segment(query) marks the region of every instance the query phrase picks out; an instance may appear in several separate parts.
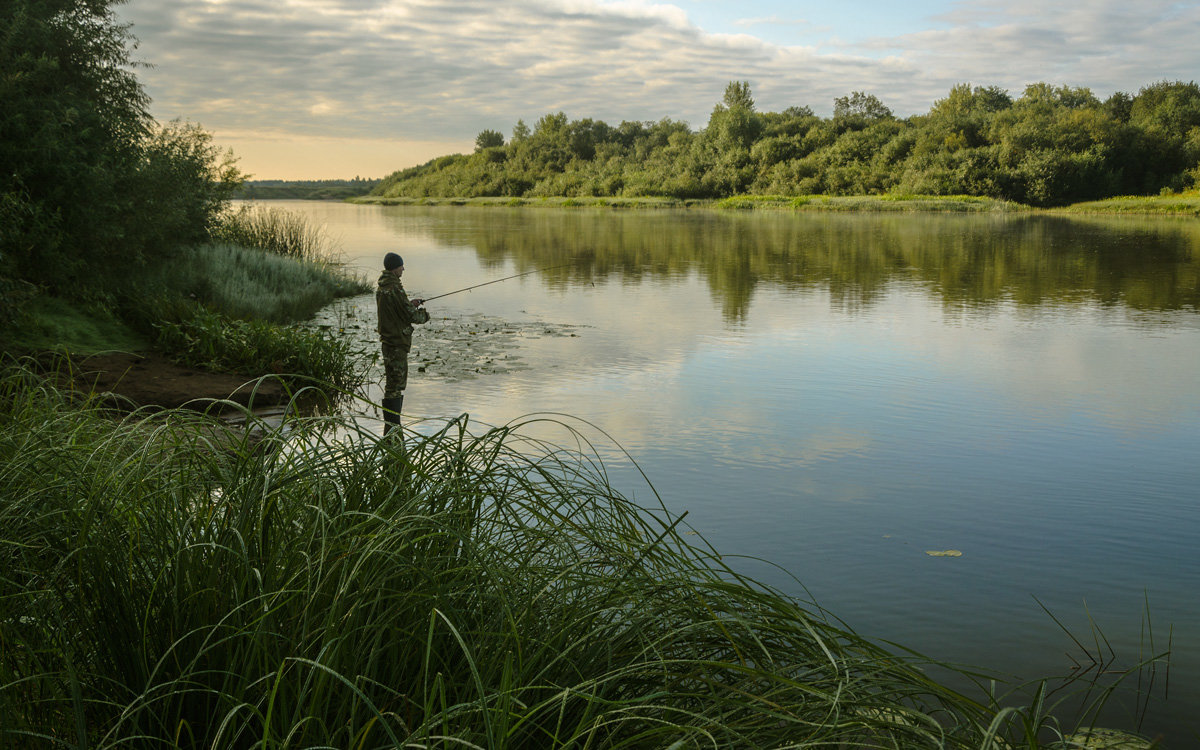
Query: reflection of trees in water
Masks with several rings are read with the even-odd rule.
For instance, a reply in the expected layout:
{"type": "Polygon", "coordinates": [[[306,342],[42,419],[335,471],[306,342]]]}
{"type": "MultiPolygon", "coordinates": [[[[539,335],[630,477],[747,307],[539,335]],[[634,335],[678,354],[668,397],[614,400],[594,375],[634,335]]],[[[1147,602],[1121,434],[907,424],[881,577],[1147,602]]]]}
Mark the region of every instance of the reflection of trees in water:
{"type": "Polygon", "coordinates": [[[437,209],[431,230],[437,241],[473,248],[485,263],[513,262],[517,272],[569,263],[544,273],[544,282],[558,289],[612,278],[628,285],[697,273],[706,280],[729,321],[744,318],[757,285],[764,283],[802,290],[827,289],[835,305],[849,310],[873,304],[894,282],[925,285],[949,306],[980,307],[1011,300],[1026,305],[1090,301],[1145,310],[1200,308],[1200,224],[1170,220],[1083,220],[1041,216],[849,215],[729,214],[713,212],[459,209],[437,209]]]}

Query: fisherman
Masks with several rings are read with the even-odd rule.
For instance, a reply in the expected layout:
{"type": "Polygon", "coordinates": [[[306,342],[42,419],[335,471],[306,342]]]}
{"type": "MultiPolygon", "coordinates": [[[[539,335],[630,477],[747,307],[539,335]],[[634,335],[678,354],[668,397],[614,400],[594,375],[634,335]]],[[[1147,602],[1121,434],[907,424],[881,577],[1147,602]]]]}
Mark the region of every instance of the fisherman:
{"type": "Polygon", "coordinates": [[[422,308],[424,300],[408,298],[400,280],[405,267],[401,256],[390,251],[383,259],[384,270],[379,279],[376,294],[378,321],[385,375],[384,395],[381,404],[385,421],[384,430],[385,436],[393,426],[399,426],[404,390],[407,383],[408,366],[407,359],[412,343],[413,325],[426,323],[431,319],[428,311],[422,308]]]}

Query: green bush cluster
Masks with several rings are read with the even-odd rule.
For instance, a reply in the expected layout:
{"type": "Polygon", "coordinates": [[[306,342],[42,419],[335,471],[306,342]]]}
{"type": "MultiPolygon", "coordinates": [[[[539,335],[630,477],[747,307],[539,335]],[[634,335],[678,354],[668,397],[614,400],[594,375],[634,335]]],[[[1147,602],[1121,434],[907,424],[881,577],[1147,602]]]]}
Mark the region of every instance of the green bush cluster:
{"type": "Polygon", "coordinates": [[[147,271],[135,285],[139,296],[168,295],[193,299],[209,308],[235,318],[260,320],[283,323],[306,320],[333,299],[368,292],[366,282],[349,277],[338,267],[327,262],[295,259],[240,245],[206,244],[184,247],[172,254],[167,262],[147,271]]]}
{"type": "Polygon", "coordinates": [[[112,12],[113,0],[10,0],[0,5],[0,100],[5,103],[0,118],[0,275],[33,282],[59,294],[81,295],[102,285],[119,286],[123,270],[155,257],[176,244],[204,240],[210,221],[242,178],[230,154],[215,147],[208,132],[187,123],[157,124],[147,112],[148,98],[131,70],[131,37],[112,12]]]}
{"type": "Polygon", "coordinates": [[[119,0],[11,0],[0,5],[0,170],[0,327],[5,353],[46,348],[113,349],[147,336],[175,359],[256,375],[275,371],[321,379],[339,386],[351,384],[354,365],[344,347],[312,331],[278,325],[306,318],[331,299],[364,291],[364,284],[345,276],[333,261],[329,241],[302,216],[274,211],[227,211],[230,196],[243,180],[230,153],[216,149],[208,132],[187,123],[158,124],[147,114],[148,99],[133,72],[129,53],[133,39],[112,13],[119,0]]]}
{"type": "Polygon", "coordinates": [[[981,196],[1035,206],[1055,206],[1125,194],[1152,194],[1183,189],[1200,181],[1200,85],[1163,81],[1146,86],[1133,97],[1120,91],[1102,102],[1086,88],[1032,84],[1016,99],[999,88],[957,85],[926,114],[899,119],[875,96],[858,92],[836,99],[832,118],[817,117],[809,107],[791,107],[777,113],[757,112],[748,84],[732,82],[704,128],[695,132],[679,121],[624,122],[615,127],[590,119],[569,121],[564,113],[544,115],[532,130],[519,121],[508,143],[498,142],[494,130],[481,133],[475,153],[444,156],[385,177],[372,194],[387,197],[659,196],[716,199],[748,194],[798,196],[821,194],[839,196],[888,194],[981,196]]]}
{"type": "Polygon", "coordinates": [[[169,315],[170,305],[152,306],[159,320],[154,324],[157,348],[170,354],[176,361],[189,366],[243,374],[250,377],[273,373],[295,382],[311,384],[344,392],[352,392],[361,382],[365,368],[357,360],[346,337],[336,337],[319,330],[296,326],[282,326],[262,320],[235,319],[199,306],[181,306],[169,315]]]}

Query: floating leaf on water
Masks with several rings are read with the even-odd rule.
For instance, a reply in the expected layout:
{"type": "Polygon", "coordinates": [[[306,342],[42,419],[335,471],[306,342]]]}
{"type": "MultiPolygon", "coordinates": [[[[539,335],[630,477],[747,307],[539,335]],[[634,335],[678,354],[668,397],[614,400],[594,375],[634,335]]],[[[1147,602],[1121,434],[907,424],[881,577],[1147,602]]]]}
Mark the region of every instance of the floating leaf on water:
{"type": "Polygon", "coordinates": [[[962,557],[962,551],[950,549],[952,550],[926,550],[925,553],[930,556],[941,557],[962,557]]]}

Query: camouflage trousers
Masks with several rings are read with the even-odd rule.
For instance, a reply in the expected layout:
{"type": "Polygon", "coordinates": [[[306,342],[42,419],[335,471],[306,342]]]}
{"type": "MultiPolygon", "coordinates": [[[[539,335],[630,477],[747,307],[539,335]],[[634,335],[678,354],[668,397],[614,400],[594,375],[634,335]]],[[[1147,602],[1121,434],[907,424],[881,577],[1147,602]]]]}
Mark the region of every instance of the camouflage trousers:
{"type": "Polygon", "coordinates": [[[382,354],[385,376],[385,380],[383,398],[400,398],[407,384],[408,368],[408,349],[397,346],[382,344],[382,354]]]}

